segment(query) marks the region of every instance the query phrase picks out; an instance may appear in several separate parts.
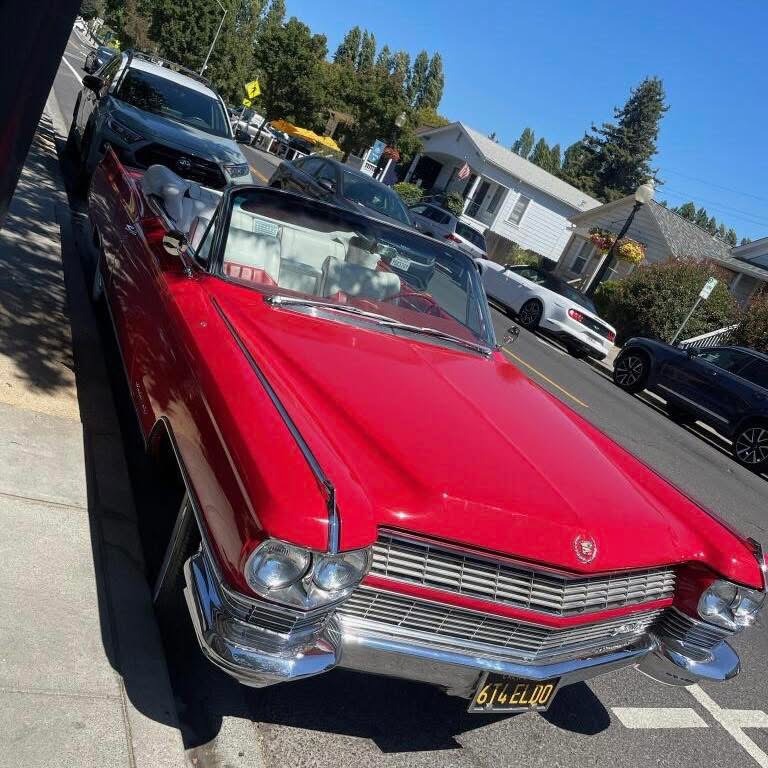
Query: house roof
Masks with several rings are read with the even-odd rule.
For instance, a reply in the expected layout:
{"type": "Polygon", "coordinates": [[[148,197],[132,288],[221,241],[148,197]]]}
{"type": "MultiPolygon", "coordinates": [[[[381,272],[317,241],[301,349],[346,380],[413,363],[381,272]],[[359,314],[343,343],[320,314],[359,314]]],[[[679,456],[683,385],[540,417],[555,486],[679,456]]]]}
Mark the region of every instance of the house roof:
{"type": "MultiPolygon", "coordinates": [[[[670,255],[678,258],[689,257],[699,260],[708,259],[731,259],[729,246],[711,235],[705,230],[664,206],[653,200],[641,208],[637,215],[636,220],[645,231],[645,237],[667,248],[670,255]],[[649,232],[651,226],[655,232],[649,232]]],[[[607,221],[611,221],[610,230],[618,230],[624,222],[635,201],[633,196],[629,196],[583,213],[571,217],[571,222],[580,225],[602,221],[604,226],[607,221]]],[[[628,235],[636,237],[637,227],[634,226],[628,235]]]]}
{"type": "Polygon", "coordinates": [[[419,136],[426,137],[445,131],[458,128],[465,133],[485,160],[533,187],[538,189],[580,211],[585,211],[602,205],[599,201],[515,153],[461,122],[455,122],[446,126],[419,132],[419,136]]]}

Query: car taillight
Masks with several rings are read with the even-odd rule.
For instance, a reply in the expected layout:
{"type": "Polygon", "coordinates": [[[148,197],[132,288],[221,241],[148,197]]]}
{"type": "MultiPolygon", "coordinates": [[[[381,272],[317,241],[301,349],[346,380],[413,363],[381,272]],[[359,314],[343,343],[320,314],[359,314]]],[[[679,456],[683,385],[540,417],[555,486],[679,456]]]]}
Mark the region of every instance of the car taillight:
{"type": "Polygon", "coordinates": [[[575,309],[572,308],[568,310],[569,317],[570,317],[578,322],[583,322],[585,317],[583,313],[575,309]]]}
{"type": "Polygon", "coordinates": [[[445,236],[445,240],[446,239],[453,242],[460,243],[462,242],[460,238],[454,234],[450,233],[445,236]]]}
{"type": "Polygon", "coordinates": [[[610,342],[614,342],[616,337],[616,333],[612,331],[608,331],[607,336],[608,341],[610,342]]]}

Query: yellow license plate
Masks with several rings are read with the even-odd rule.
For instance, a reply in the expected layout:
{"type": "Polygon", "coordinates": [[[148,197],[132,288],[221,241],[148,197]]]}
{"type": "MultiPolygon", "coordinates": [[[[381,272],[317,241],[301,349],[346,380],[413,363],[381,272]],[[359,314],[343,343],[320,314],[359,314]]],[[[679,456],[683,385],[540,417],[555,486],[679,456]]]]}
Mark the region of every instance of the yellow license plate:
{"type": "Polygon", "coordinates": [[[502,712],[545,711],[553,700],[559,686],[559,678],[535,681],[501,675],[496,673],[488,673],[480,680],[469,708],[469,712],[502,712]]]}

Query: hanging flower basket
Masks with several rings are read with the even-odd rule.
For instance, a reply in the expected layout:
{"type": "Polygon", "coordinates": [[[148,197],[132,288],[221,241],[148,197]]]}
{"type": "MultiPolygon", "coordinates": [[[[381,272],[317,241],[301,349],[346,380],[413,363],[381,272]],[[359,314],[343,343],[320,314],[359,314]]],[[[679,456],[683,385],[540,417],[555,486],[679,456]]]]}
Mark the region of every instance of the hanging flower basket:
{"type": "Polygon", "coordinates": [[[596,227],[590,230],[590,240],[600,254],[604,254],[608,252],[614,243],[615,237],[613,234],[605,230],[596,227]]]}
{"type": "Polygon", "coordinates": [[[382,154],[385,159],[390,160],[396,163],[400,161],[400,154],[397,148],[390,146],[386,146],[383,151],[382,154]]]}
{"type": "Polygon", "coordinates": [[[645,248],[642,244],[630,239],[626,238],[621,240],[617,247],[618,258],[622,260],[636,265],[641,263],[645,257],[645,248]]]}

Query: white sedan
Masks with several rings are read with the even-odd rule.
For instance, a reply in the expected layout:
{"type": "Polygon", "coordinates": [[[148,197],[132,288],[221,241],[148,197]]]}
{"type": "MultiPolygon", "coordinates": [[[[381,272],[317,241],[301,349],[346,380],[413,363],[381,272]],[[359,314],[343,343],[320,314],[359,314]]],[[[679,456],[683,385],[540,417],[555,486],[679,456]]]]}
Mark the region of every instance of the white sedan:
{"type": "Polygon", "coordinates": [[[584,354],[599,359],[605,358],[615,339],[615,329],[599,317],[592,300],[556,276],[538,267],[525,265],[503,265],[484,259],[476,259],[487,295],[494,302],[515,313],[519,324],[528,330],[540,329],[558,337],[574,355],[584,354]]]}

